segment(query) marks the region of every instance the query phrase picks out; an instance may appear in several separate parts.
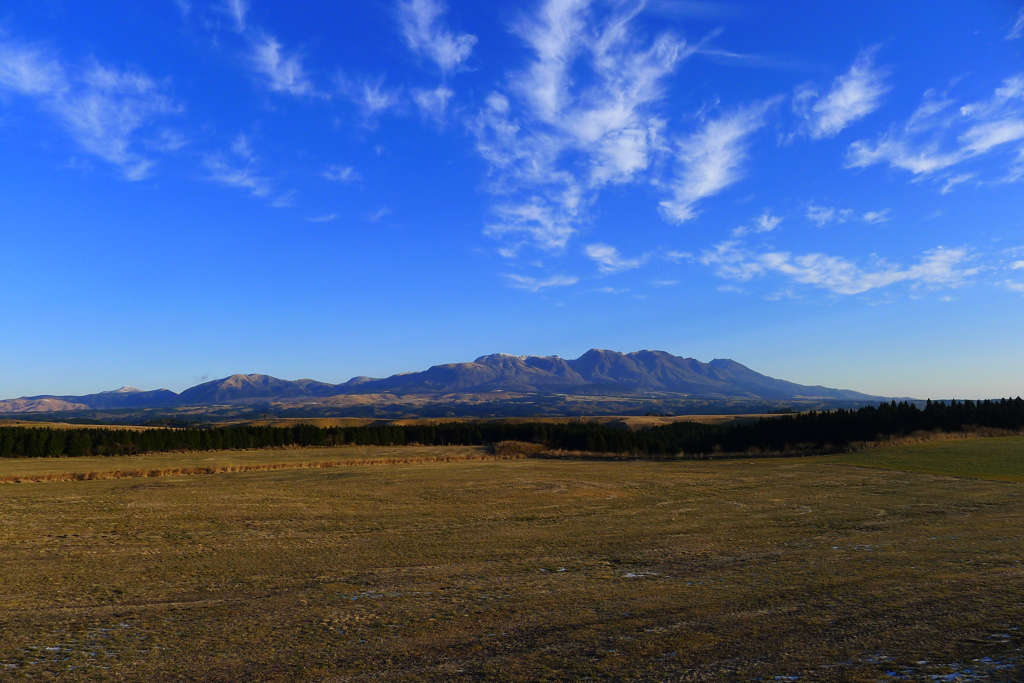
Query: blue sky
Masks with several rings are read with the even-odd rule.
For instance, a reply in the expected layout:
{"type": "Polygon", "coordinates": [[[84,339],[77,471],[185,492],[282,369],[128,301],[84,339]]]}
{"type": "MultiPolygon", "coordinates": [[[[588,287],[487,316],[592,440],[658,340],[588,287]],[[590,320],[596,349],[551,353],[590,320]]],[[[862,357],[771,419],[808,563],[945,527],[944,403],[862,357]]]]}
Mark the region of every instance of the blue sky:
{"type": "Polygon", "coordinates": [[[268,0],[155,0],[145,3],[6,0],[0,14],[0,396],[89,393],[125,385],[176,390],[239,371],[339,382],[357,374],[380,376],[498,352],[575,357],[589,348],[659,349],[704,360],[727,356],[773,376],[891,396],[988,397],[1024,394],[1024,25],[1020,0],[823,3],[818,1],[580,0],[281,3],[268,0]]]}

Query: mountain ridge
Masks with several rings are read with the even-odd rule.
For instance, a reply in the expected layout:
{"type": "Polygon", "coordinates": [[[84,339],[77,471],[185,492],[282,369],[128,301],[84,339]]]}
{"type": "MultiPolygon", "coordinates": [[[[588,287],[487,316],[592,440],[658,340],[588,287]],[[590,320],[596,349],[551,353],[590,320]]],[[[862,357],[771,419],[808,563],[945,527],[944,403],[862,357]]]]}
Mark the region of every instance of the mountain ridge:
{"type": "Polygon", "coordinates": [[[337,385],[309,379],[285,380],[262,374],[237,374],[192,386],[179,394],[165,389],[142,391],[129,387],[82,396],[41,395],[0,401],[0,413],[55,412],[63,410],[181,407],[277,401],[291,403],[312,402],[327,397],[389,394],[399,396],[432,396],[513,392],[523,394],[614,396],[672,395],[695,398],[733,398],[771,400],[823,399],[866,402],[886,398],[843,389],[802,385],[764,375],[730,359],[715,359],[707,363],[657,350],[644,350],[627,353],[592,348],[576,359],[496,353],[480,356],[473,361],[435,365],[423,371],[398,373],[384,378],[358,376],[337,385]]]}

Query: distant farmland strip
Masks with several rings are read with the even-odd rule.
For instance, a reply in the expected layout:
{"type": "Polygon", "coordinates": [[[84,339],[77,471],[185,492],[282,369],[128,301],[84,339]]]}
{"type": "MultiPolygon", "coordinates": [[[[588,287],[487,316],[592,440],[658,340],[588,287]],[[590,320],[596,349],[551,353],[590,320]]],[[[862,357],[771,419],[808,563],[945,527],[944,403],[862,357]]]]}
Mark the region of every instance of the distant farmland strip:
{"type": "Polygon", "coordinates": [[[0,475],[0,483],[38,483],[72,481],[87,481],[129,478],[142,478],[288,470],[388,465],[403,465],[523,459],[529,456],[524,452],[507,452],[492,453],[482,450],[471,452],[463,452],[434,454],[419,454],[408,457],[380,457],[282,462],[261,462],[149,468],[130,468],[111,470],[42,472],[0,475]]]}
{"type": "Polygon", "coordinates": [[[957,432],[984,429],[1015,433],[1024,429],[1024,400],[1020,398],[995,401],[930,402],[922,409],[908,402],[894,402],[853,410],[840,410],[775,417],[745,424],[722,425],[680,422],[636,430],[583,421],[559,423],[456,422],[433,424],[328,427],[304,424],[280,427],[241,425],[203,429],[58,429],[19,427],[0,427],[0,458],[110,456],[179,451],[203,451],[297,447],[376,446],[477,446],[509,441],[539,444],[550,450],[626,454],[633,456],[705,456],[721,453],[776,454],[834,452],[856,444],[909,436],[917,432],[957,432]]]}

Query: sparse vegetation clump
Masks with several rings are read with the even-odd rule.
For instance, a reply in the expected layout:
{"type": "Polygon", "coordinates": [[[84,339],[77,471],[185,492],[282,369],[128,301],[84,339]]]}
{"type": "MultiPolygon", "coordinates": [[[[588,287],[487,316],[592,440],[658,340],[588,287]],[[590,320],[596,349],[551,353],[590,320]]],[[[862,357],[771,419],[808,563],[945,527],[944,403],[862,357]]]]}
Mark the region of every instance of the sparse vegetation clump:
{"type": "Polygon", "coordinates": [[[526,457],[534,457],[544,452],[546,448],[543,444],[519,441],[502,441],[493,445],[492,452],[496,455],[503,456],[526,457]]]}

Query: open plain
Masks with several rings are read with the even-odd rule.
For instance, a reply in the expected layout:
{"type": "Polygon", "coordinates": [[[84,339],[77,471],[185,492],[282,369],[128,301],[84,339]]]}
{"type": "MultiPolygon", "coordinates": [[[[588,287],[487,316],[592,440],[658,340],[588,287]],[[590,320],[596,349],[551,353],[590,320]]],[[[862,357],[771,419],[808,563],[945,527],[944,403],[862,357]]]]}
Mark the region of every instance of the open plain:
{"type": "Polygon", "coordinates": [[[1020,680],[1024,673],[1024,494],[1024,438],[942,442],[826,457],[714,461],[469,460],[447,456],[487,456],[483,448],[329,449],[0,461],[0,475],[46,473],[333,461],[333,467],[0,485],[0,678],[7,680],[594,680],[726,681],[1020,680]],[[383,465],[363,464],[375,449],[383,465]]]}

